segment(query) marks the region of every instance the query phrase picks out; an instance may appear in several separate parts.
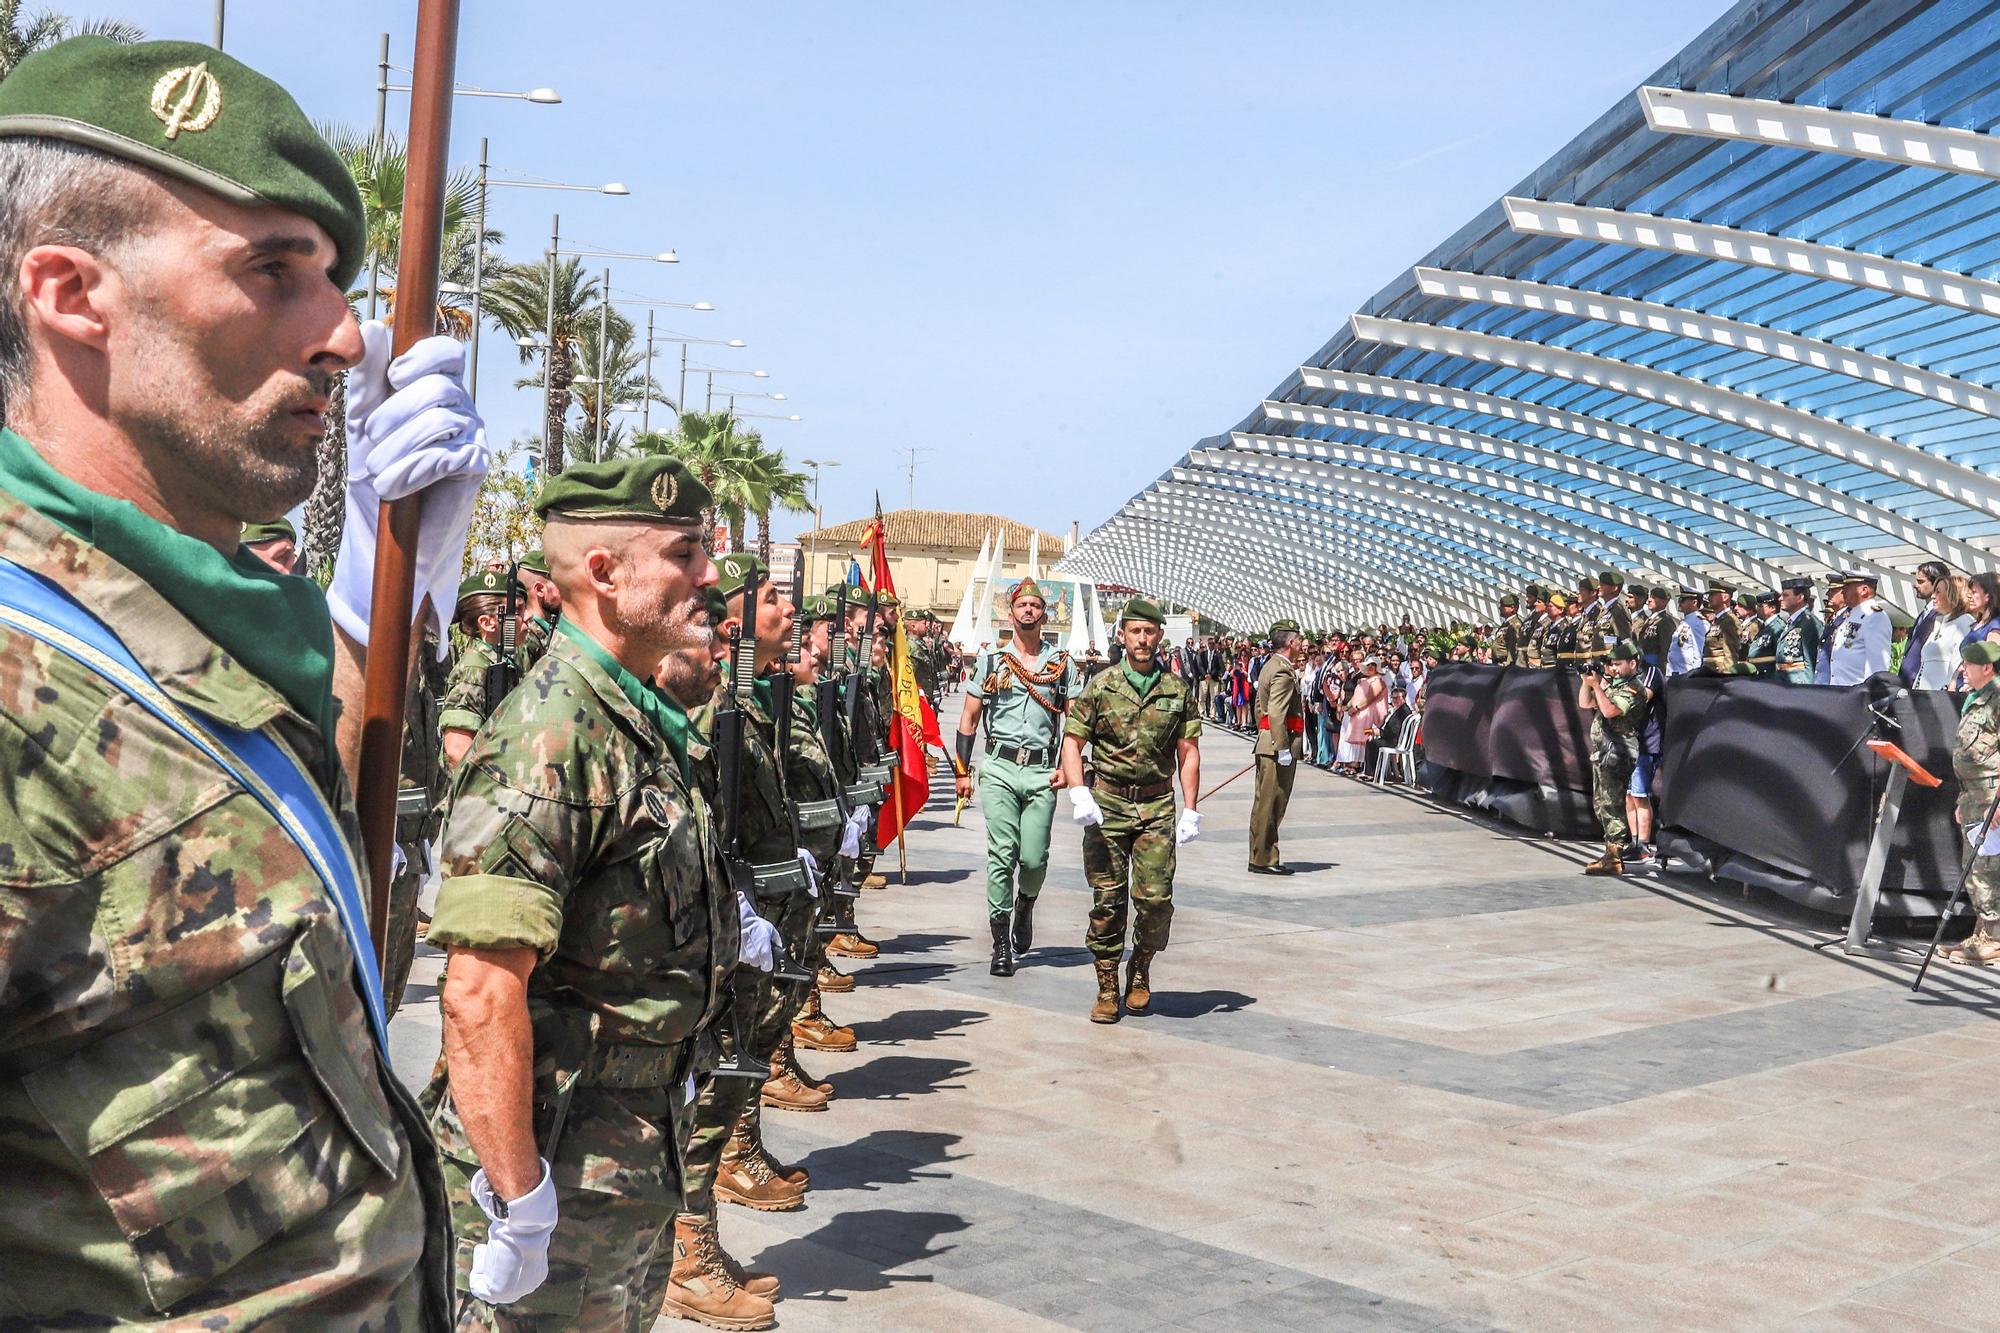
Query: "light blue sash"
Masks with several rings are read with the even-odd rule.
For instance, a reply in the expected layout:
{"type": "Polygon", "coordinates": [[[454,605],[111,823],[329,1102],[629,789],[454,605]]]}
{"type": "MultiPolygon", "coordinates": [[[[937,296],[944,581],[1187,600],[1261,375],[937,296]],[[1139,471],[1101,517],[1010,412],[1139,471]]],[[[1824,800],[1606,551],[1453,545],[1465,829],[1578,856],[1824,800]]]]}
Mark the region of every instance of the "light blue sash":
{"type": "Polygon", "coordinates": [[[386,1057],[388,1047],[383,993],[360,890],[361,877],[350,850],[317,786],[289,753],[262,732],[241,730],[204,714],[198,720],[164,692],[111,631],[61,587],[13,563],[0,558],[0,623],[24,633],[71,657],[141,705],[253,795],[301,850],[331,895],[356,960],[358,981],[377,1042],[386,1057]]]}

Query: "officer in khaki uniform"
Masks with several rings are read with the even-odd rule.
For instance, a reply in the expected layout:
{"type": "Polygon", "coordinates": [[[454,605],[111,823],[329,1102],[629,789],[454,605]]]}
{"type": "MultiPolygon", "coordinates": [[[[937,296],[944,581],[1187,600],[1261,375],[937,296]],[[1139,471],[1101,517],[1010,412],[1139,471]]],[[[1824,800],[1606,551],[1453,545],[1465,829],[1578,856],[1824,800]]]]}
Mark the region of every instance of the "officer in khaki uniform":
{"type": "Polygon", "coordinates": [[[2000,685],[1995,684],[1995,667],[2000,664],[2000,642],[1967,639],[1960,651],[1967,688],[1956,733],[1952,767],[1960,788],[1954,814],[1965,841],[1962,852],[1975,860],[1965,885],[1977,923],[1970,937],[1938,952],[1945,961],[1988,967],[2000,962],[2000,858],[1986,854],[1993,835],[1976,848],[1970,844],[1985,823],[2000,783],[2000,685]]]}
{"type": "Polygon", "coordinates": [[[1083,861],[1094,898],[1085,942],[1094,957],[1098,996],[1089,1014],[1094,1023],[1115,1023],[1120,1018],[1118,964],[1124,950],[1128,906],[1133,916],[1133,951],[1126,981],[1125,1008],[1143,1014],[1150,1005],[1150,960],[1169,943],[1176,848],[1199,835],[1199,718],[1185,682],[1163,668],[1159,654],[1165,614],[1152,602],[1135,596],[1122,607],[1118,623],[1122,661],[1094,676],[1071,706],[1064,727],[1062,768],[1075,822],[1084,826],[1083,861]],[[1187,805],[1176,820],[1173,793],[1176,772],[1187,805]],[[1086,774],[1082,750],[1090,748],[1090,768],[1086,774]]]}
{"type": "Polygon", "coordinates": [[[729,883],[710,809],[694,781],[689,715],[649,679],[667,654],[709,642],[706,594],[717,574],[700,541],[707,490],[676,461],[649,457],[577,465],[545,482],[538,499],[552,576],[564,592],[565,612],[547,655],[478,732],[454,779],[441,847],[444,876],[428,938],[449,953],[443,988],[444,1052],[427,1093],[458,1231],[457,1281],[466,1298],[460,1329],[640,1332],[659,1315],[674,1255],[712,1239],[673,1229],[695,1088],[713,1065],[713,1049],[697,1040],[720,1011],[740,948],[769,941],[729,883]]]}
{"type": "Polygon", "coordinates": [[[1742,624],[1733,602],[1733,590],[1723,583],[1711,581],[1707,591],[1708,604],[1705,612],[1708,628],[1702,651],[1701,665],[1709,674],[1734,675],[1744,652],[1744,634],[1742,624]]]}
{"type": "Polygon", "coordinates": [[[1272,652],[1258,678],[1253,705],[1258,729],[1253,751],[1256,770],[1249,836],[1249,872],[1260,874],[1289,875],[1293,871],[1281,863],[1278,846],[1279,829],[1287,809],[1299,759],[1303,756],[1304,708],[1297,667],[1305,652],[1305,642],[1296,622],[1288,619],[1274,623],[1268,636],[1272,652]]]}
{"type": "Polygon", "coordinates": [[[1514,593],[1506,593],[1498,600],[1502,619],[1492,642],[1492,664],[1500,666],[1527,665],[1525,632],[1519,612],[1519,599],[1514,593]]]}
{"type": "MultiPolygon", "coordinates": [[[[0,742],[8,794],[0,806],[0,940],[0,1327],[28,1330],[101,1328],[442,1330],[450,1325],[449,1240],[426,1123],[391,1071],[350,787],[336,740],[339,709],[358,711],[370,616],[366,600],[334,610],[313,581],[277,572],[239,543],[243,525],[271,520],[309,495],[331,380],[351,368],[350,447],[398,468],[424,459],[424,448],[377,434],[376,412],[429,411],[454,443],[478,430],[443,343],[420,342],[410,355],[439,367],[431,384],[395,389],[367,358],[384,331],[359,329],[344,297],[366,251],[365,214],[347,169],[283,88],[215,48],[191,42],[118,43],[80,36],[22,60],[0,86],[0,398],[0,661],[7,663],[0,742]]],[[[470,491],[425,504],[420,545],[469,512],[470,491]]],[[[349,483],[350,512],[371,496],[363,478],[349,483]]],[[[456,474],[483,472],[483,447],[456,474]]]]}

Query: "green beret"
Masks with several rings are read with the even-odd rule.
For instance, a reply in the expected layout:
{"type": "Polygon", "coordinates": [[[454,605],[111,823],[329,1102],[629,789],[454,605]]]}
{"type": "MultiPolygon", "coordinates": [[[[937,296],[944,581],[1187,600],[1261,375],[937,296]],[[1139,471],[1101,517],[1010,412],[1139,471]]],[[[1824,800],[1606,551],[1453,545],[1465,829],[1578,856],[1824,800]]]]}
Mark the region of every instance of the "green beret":
{"type": "Polygon", "coordinates": [[[1675,596],[1674,590],[1664,585],[1655,585],[1647,589],[1649,597],[1660,599],[1664,601],[1671,599],[1675,596]]]}
{"type": "Polygon", "coordinates": [[[21,62],[0,86],[0,136],[68,141],[145,167],[244,207],[277,206],[305,216],[325,229],[338,251],[334,279],[344,288],[353,282],[363,263],[367,232],[362,200],[347,166],[282,87],[219,50],[199,43],[169,40],[125,45],[100,36],[80,36],[59,43],[21,62]]]}
{"type": "Polygon", "coordinates": [[[899,607],[899,600],[893,592],[884,592],[877,597],[877,605],[879,609],[893,609],[899,607]]]}
{"type": "Polygon", "coordinates": [[[2000,643],[1985,639],[1967,639],[1961,645],[1960,653],[1962,661],[1968,663],[2000,666],[2000,643]]]}
{"type": "Polygon", "coordinates": [[[1598,573],[1597,582],[1599,586],[1622,587],[1625,582],[1625,576],[1620,572],[1613,570],[1603,570],[1598,573]]]}
{"type": "Polygon", "coordinates": [[[542,575],[546,577],[550,573],[543,549],[537,548],[523,556],[518,563],[520,569],[542,575]]]}
{"type": "Polygon", "coordinates": [[[861,604],[860,589],[841,581],[828,586],[824,594],[829,603],[836,603],[844,599],[849,608],[861,604]]]}
{"type": "Polygon", "coordinates": [[[1458,641],[1459,645],[1468,648],[1476,648],[1478,645],[1478,639],[1472,634],[1464,634],[1458,641]]]}
{"type": "Polygon", "coordinates": [[[1547,601],[1550,591],[1543,585],[1536,583],[1530,583],[1526,589],[1526,596],[1531,602],[1536,600],[1547,601]]]}
{"type": "Polygon", "coordinates": [[[1612,646],[1607,655],[1610,659],[1619,661],[1630,660],[1636,660],[1641,656],[1637,644],[1628,639],[1621,639],[1612,646]]]}
{"type": "Polygon", "coordinates": [[[1137,620],[1147,622],[1164,629],[1164,613],[1156,604],[1142,597],[1135,596],[1126,602],[1119,613],[1118,622],[1121,628],[1125,622],[1137,620]]]}
{"type": "Polygon", "coordinates": [[[724,597],[729,597],[743,589],[753,574],[759,582],[767,582],[769,577],[768,567],[756,555],[746,552],[737,552],[719,557],[716,561],[718,572],[718,589],[724,597]]]}
{"type": "Polygon", "coordinates": [[[1507,593],[1501,596],[1498,603],[1501,608],[1518,608],[1519,604],[1519,599],[1515,594],[1507,593]]]}
{"type": "Polygon", "coordinates": [[[719,586],[712,586],[704,590],[708,619],[711,627],[719,625],[729,617],[726,594],[722,592],[719,586]]]}
{"type": "Polygon", "coordinates": [[[1274,638],[1282,633],[1300,633],[1300,628],[1296,620],[1287,618],[1278,620],[1271,625],[1268,637],[1274,638]]]}
{"type": "Polygon", "coordinates": [[[1744,609],[1754,609],[1758,599],[1750,593],[1744,592],[1736,595],[1735,601],[1738,606],[1744,609]]]}
{"type": "Polygon", "coordinates": [[[293,525],[283,517],[268,522],[245,524],[239,540],[244,544],[253,544],[280,539],[290,540],[296,543],[297,535],[293,525]]]}
{"type": "Polygon", "coordinates": [[[643,521],[679,524],[700,524],[711,499],[709,490],[677,460],[650,455],[574,465],[544,481],[535,503],[536,514],[546,518],[557,516],[569,519],[643,521]]]}
{"type": "Polygon", "coordinates": [[[457,597],[460,602],[469,597],[486,594],[504,595],[506,591],[506,580],[501,573],[490,570],[479,570],[464,578],[458,588],[457,597]]]}
{"type": "Polygon", "coordinates": [[[820,620],[827,620],[835,617],[836,613],[834,602],[822,594],[809,594],[804,597],[802,605],[799,609],[799,617],[807,624],[820,620]]]}

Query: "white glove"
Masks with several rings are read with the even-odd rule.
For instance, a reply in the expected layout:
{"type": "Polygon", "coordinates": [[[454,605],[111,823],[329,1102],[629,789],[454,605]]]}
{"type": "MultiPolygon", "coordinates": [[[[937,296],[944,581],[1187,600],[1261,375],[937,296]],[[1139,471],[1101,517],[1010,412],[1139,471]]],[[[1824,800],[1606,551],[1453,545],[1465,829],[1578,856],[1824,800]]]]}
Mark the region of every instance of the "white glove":
{"type": "Polygon", "coordinates": [[[333,620],[360,644],[368,643],[380,502],[424,492],[415,560],[413,606],[430,597],[430,621],[444,653],[477,492],[491,459],[482,422],[462,383],[464,346],[448,336],[427,338],[391,362],[389,328],[372,320],[361,327],[365,356],[348,374],[346,406],[348,478],[342,539],[327,597],[333,620]]]}
{"type": "Polygon", "coordinates": [[[782,946],[778,932],[774,926],[757,914],[746,896],[738,891],[740,933],[739,962],[769,973],[774,970],[776,956],[782,946]]]}
{"type": "Polygon", "coordinates": [[[1103,814],[1092,792],[1087,787],[1073,787],[1068,789],[1072,808],[1072,818],[1079,826],[1097,826],[1103,823],[1103,814]]]}
{"type": "Polygon", "coordinates": [[[483,1168],[476,1172],[470,1187],[475,1201],[489,1219],[488,1241],[474,1245],[469,1283],[474,1296],[498,1306],[518,1302],[539,1288],[547,1277],[549,1240],[558,1218],[557,1196],[546,1160],[542,1160],[540,1183],[525,1196],[505,1203],[503,1217],[483,1168]]]}
{"type": "Polygon", "coordinates": [[[861,856],[861,838],[868,826],[870,815],[870,807],[857,805],[851,813],[842,832],[839,850],[841,856],[853,859],[861,856]]]}
{"type": "Polygon", "coordinates": [[[1288,767],[1294,763],[1295,757],[1290,748],[1286,747],[1278,750],[1275,756],[1275,762],[1280,767],[1288,767]]]}
{"type": "Polygon", "coordinates": [[[1202,816],[1194,809],[1184,809],[1178,819],[1175,832],[1176,846],[1183,845],[1199,837],[1202,816]]]}
{"type": "Polygon", "coordinates": [[[807,877],[809,896],[816,901],[818,896],[817,881],[819,877],[819,867],[815,857],[807,848],[796,848],[797,858],[807,877]]]}

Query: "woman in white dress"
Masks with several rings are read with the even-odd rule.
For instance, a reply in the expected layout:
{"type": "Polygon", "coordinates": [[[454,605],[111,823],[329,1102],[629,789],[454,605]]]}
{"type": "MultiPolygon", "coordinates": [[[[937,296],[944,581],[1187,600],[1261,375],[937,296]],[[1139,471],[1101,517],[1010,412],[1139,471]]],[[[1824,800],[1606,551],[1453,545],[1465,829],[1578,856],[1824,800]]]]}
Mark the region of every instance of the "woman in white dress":
{"type": "Polygon", "coordinates": [[[1914,685],[1921,689],[1945,690],[1951,688],[1960,665],[1960,647],[1974,622],[1968,608],[1969,581],[1961,574],[1935,581],[1932,598],[1936,614],[1930,633],[1921,647],[1921,658],[1914,685]]]}

